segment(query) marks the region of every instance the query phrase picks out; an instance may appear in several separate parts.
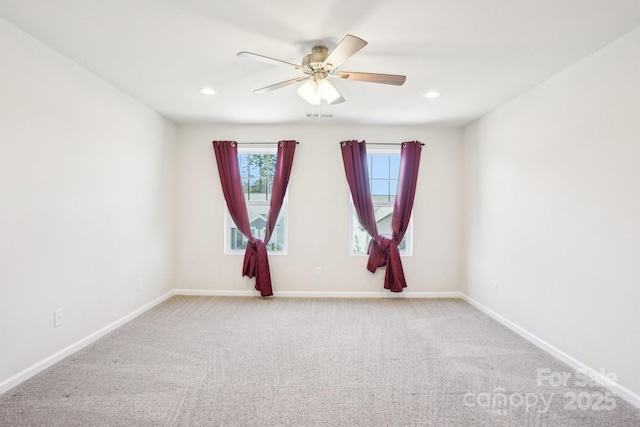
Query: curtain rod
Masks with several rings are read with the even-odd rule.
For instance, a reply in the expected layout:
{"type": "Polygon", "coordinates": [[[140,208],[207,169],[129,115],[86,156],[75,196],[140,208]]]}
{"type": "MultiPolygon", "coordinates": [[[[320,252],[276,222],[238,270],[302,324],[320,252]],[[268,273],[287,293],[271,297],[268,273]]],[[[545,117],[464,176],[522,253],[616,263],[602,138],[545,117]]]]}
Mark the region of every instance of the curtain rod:
{"type": "MultiPolygon", "coordinates": [[[[366,143],[366,145],[381,146],[400,146],[404,144],[404,142],[402,143],[366,143]]],[[[420,143],[420,145],[421,147],[425,146],[425,143],[420,143]]],[[[342,142],[347,142],[349,141],[344,141],[339,143],[342,144],[344,143],[342,142]]]]}
{"type": "MultiPolygon", "coordinates": [[[[274,145],[279,144],[279,140],[278,142],[236,142],[236,144],[241,145],[274,145]]],[[[300,142],[296,140],[296,144],[300,144],[300,142]]]]}

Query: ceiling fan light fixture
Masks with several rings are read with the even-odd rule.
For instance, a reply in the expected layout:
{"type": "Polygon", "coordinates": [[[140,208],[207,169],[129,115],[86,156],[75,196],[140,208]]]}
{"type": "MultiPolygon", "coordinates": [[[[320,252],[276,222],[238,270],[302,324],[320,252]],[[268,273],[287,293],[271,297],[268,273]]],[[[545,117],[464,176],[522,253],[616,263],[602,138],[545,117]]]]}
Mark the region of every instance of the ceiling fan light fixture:
{"type": "Polygon", "coordinates": [[[334,84],[326,79],[321,79],[317,84],[318,92],[321,98],[326,100],[330,104],[337,100],[341,96],[334,84]]]}
{"type": "Polygon", "coordinates": [[[424,97],[429,99],[433,99],[437,98],[441,96],[441,93],[437,91],[429,91],[424,94],[424,97]]]}
{"type": "Polygon", "coordinates": [[[313,105],[320,105],[321,101],[325,100],[330,104],[342,97],[341,96],[334,84],[326,79],[321,79],[317,80],[309,80],[299,87],[298,93],[304,100],[313,105]]]}
{"type": "Polygon", "coordinates": [[[214,89],[210,88],[204,88],[199,91],[203,94],[208,95],[215,95],[217,93],[214,89]]]}
{"type": "Polygon", "coordinates": [[[317,84],[315,80],[309,80],[298,88],[298,93],[304,100],[313,105],[320,105],[321,99],[318,89],[317,84]]]}

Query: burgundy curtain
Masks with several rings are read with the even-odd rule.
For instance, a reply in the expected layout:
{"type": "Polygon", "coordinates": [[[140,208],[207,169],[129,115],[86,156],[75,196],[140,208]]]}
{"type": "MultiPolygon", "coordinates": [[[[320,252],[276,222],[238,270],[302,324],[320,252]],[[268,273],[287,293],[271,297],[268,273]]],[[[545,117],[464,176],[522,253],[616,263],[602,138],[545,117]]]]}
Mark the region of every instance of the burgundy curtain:
{"type": "Polygon", "coordinates": [[[378,235],[369,184],[365,142],[347,141],[341,143],[345,172],[358,218],[360,223],[372,237],[369,246],[369,257],[367,267],[369,271],[375,272],[378,267],[387,266],[385,274],[384,287],[393,292],[402,292],[406,284],[398,246],[405,235],[410,218],[414,201],[422,143],[415,141],[402,143],[400,166],[397,191],[392,219],[392,237],[378,235]]]}
{"type": "Polygon", "coordinates": [[[260,291],[263,297],[273,295],[266,245],[270,238],[275,227],[288,184],[297,141],[279,141],[278,147],[275,173],[264,241],[254,237],[251,232],[243,189],[239,170],[237,154],[237,143],[232,141],[213,141],[213,146],[224,196],[231,216],[239,230],[248,240],[245,252],[242,275],[256,278],[255,288],[260,291]]]}
{"type": "Polygon", "coordinates": [[[372,236],[377,236],[378,234],[370,189],[367,161],[366,143],[353,140],[351,141],[345,141],[341,143],[344,167],[348,183],[359,222],[364,229],[372,236]]]}

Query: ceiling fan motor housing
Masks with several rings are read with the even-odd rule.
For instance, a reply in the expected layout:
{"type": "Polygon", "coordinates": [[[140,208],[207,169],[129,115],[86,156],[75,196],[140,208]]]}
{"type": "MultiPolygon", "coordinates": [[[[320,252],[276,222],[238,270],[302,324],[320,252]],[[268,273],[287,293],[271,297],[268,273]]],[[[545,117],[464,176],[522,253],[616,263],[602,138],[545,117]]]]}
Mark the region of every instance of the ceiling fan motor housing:
{"type": "Polygon", "coordinates": [[[303,57],[302,62],[302,67],[309,66],[312,70],[322,69],[322,64],[329,55],[327,47],[323,46],[316,46],[312,48],[312,53],[309,54],[303,57]]]}

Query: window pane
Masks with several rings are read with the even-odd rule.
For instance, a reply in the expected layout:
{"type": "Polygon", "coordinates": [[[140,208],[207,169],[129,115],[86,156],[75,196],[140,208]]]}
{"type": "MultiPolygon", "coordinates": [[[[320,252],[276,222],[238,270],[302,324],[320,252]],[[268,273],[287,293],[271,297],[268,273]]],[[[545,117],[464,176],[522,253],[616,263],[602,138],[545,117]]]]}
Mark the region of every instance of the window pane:
{"type": "Polygon", "coordinates": [[[371,170],[370,171],[370,185],[374,204],[377,203],[393,203],[397,190],[397,182],[400,159],[400,154],[373,154],[369,156],[371,170]]]}
{"type": "Polygon", "coordinates": [[[389,178],[389,155],[371,155],[371,163],[370,178],[387,179],[389,178]]]}
{"type": "Polygon", "coordinates": [[[358,221],[357,217],[355,213],[355,209],[353,209],[352,228],[353,226],[351,240],[352,238],[352,248],[353,252],[362,253],[366,253],[368,245],[370,238],[368,234],[360,225],[358,221]]]}
{"type": "Polygon", "coordinates": [[[379,201],[386,202],[389,194],[389,190],[388,186],[389,184],[388,180],[383,180],[375,179],[371,181],[371,193],[374,200],[380,196],[384,197],[379,201]]]}
{"type": "Polygon", "coordinates": [[[238,153],[238,160],[239,168],[241,179],[243,186],[243,190],[246,196],[248,191],[250,179],[249,180],[248,161],[248,155],[246,154],[238,153]]]}
{"type": "Polygon", "coordinates": [[[389,183],[390,189],[391,201],[393,201],[395,200],[395,196],[397,193],[398,180],[394,179],[392,181],[391,179],[389,183]]]}
{"type": "MultiPolygon", "coordinates": [[[[355,210],[352,205],[352,251],[358,253],[366,253],[367,251],[369,242],[371,238],[365,230],[359,224],[355,210]]],[[[393,206],[379,206],[374,208],[376,223],[379,234],[390,237],[392,233],[391,223],[393,211],[393,206]]],[[[412,231],[410,226],[408,231],[399,246],[401,254],[405,255],[409,255],[407,245],[407,241],[412,231]]]]}
{"type": "Polygon", "coordinates": [[[396,178],[396,180],[399,176],[400,154],[390,156],[390,178],[396,178]]]}
{"type": "Polygon", "coordinates": [[[381,207],[374,207],[375,217],[378,231],[381,235],[390,236],[391,234],[391,221],[393,210],[393,206],[385,206],[381,207]]]}
{"type": "Polygon", "coordinates": [[[239,168],[242,176],[244,170],[246,170],[247,166],[248,158],[247,160],[248,154],[238,153],[238,158],[239,168]]]}
{"type": "Polygon", "coordinates": [[[272,189],[275,171],[276,155],[269,153],[238,153],[238,158],[240,173],[246,201],[269,201],[272,189]]]}
{"type": "MultiPolygon", "coordinates": [[[[266,232],[266,224],[269,208],[269,206],[263,205],[258,206],[254,205],[248,205],[247,208],[251,230],[254,237],[264,240],[266,232]]],[[[269,243],[267,245],[268,251],[272,252],[283,251],[285,244],[285,236],[286,228],[284,224],[284,213],[287,207],[283,205],[282,209],[269,243]]],[[[247,240],[238,230],[232,219],[228,219],[231,227],[230,232],[230,250],[244,250],[246,246],[247,240]]]]}

